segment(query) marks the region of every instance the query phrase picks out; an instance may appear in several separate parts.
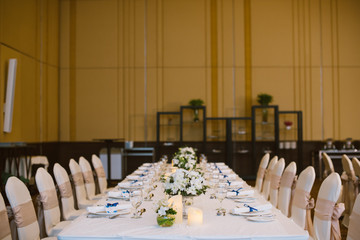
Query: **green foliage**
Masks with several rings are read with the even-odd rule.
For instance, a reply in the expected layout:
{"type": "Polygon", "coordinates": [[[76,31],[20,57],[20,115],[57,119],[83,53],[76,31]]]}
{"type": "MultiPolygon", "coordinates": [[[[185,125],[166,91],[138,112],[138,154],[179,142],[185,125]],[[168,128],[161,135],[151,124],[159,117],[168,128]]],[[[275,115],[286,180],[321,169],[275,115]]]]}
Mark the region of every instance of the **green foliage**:
{"type": "Polygon", "coordinates": [[[205,102],[201,99],[193,99],[189,101],[189,105],[194,106],[202,106],[204,103],[205,102]]]}
{"type": "Polygon", "coordinates": [[[272,102],[273,98],[271,95],[265,93],[261,93],[257,95],[257,102],[261,105],[267,105],[272,102]]]}

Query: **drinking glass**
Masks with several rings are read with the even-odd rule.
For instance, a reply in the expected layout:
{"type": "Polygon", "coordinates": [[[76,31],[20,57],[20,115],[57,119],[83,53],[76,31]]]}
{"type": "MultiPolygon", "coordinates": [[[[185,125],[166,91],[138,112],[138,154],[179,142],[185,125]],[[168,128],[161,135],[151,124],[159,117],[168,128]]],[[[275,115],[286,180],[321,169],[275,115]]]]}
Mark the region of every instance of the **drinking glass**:
{"type": "Polygon", "coordinates": [[[219,200],[220,204],[219,208],[217,210],[222,212],[227,211],[222,207],[222,203],[225,198],[227,194],[227,190],[228,189],[224,188],[221,187],[216,189],[216,198],[219,200]]]}
{"type": "Polygon", "coordinates": [[[130,201],[134,209],[134,213],[132,217],[133,218],[141,218],[141,214],[139,210],[138,212],[138,208],[141,206],[143,199],[142,190],[140,189],[139,189],[132,191],[130,194],[130,201]]]}

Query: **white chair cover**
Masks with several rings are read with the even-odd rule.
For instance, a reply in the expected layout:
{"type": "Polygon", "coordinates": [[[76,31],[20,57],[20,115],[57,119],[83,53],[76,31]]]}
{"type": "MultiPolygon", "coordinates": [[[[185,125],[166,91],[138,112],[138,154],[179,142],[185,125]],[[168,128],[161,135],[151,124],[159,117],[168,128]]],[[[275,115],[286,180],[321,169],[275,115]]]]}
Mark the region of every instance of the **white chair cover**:
{"type": "Polygon", "coordinates": [[[342,203],[338,204],[336,203],[339,197],[341,189],[341,180],[339,174],[334,172],[329,175],[322,183],[319,190],[316,203],[314,218],[314,228],[315,238],[323,240],[337,239],[341,239],[341,235],[339,223],[338,219],[341,215],[344,210],[344,204],[342,203]]]}
{"type": "Polygon", "coordinates": [[[258,192],[261,192],[262,187],[264,178],[266,171],[267,166],[269,161],[270,155],[269,153],[266,153],[262,158],[260,162],[257,174],[255,188],[258,192]]]}
{"type": "Polygon", "coordinates": [[[322,158],[324,165],[323,177],[325,178],[330,174],[334,172],[335,172],[332,160],[331,159],[328,155],[327,153],[323,152],[322,154],[322,158]]]}
{"type": "Polygon", "coordinates": [[[350,216],[349,226],[347,234],[347,240],[356,240],[360,239],[360,225],[359,227],[360,219],[360,194],[358,194],[354,205],[353,208],[353,210],[350,216]]]}
{"type": "Polygon", "coordinates": [[[55,162],[53,170],[54,176],[58,186],[60,193],[62,208],[61,207],[63,219],[68,220],[73,220],[79,216],[87,210],[84,209],[80,210],[76,210],[74,206],[74,199],[70,182],[70,180],[66,171],[60,164],[56,163],[55,162]]]}
{"type": "Polygon", "coordinates": [[[23,182],[21,182],[18,178],[14,177],[10,177],[7,181],[5,188],[6,194],[11,206],[14,213],[14,216],[17,227],[18,235],[19,240],[28,239],[39,239],[39,233],[40,233],[35,211],[29,191],[23,182]]]}
{"type": "Polygon", "coordinates": [[[105,193],[107,188],[107,181],[104,169],[102,163],[100,159],[97,155],[93,154],[92,157],[92,163],[94,167],[95,171],[96,172],[99,186],[100,193],[105,193]]]}
{"type": "Polygon", "coordinates": [[[296,179],[297,181],[296,175],[297,167],[295,162],[291,162],[285,169],[280,182],[279,196],[278,203],[278,208],[284,215],[289,217],[291,208],[290,207],[291,199],[296,186],[296,179]]]}
{"type": "Polygon", "coordinates": [[[270,161],[268,165],[264,179],[262,191],[262,193],[265,199],[268,200],[270,191],[270,184],[271,176],[271,172],[278,160],[278,157],[276,156],[274,156],[270,161]]]}
{"type": "Polygon", "coordinates": [[[349,219],[349,217],[351,213],[353,204],[354,204],[355,194],[355,188],[354,186],[357,181],[352,163],[348,156],[344,154],[342,157],[342,162],[343,172],[341,176],[342,181],[343,185],[342,198],[345,205],[344,217],[342,223],[344,226],[348,227],[349,219]]]}
{"type": "Polygon", "coordinates": [[[270,190],[270,203],[275,207],[277,207],[278,201],[278,197],[280,184],[281,176],[284,170],[285,166],[285,161],[282,157],[275,165],[272,171],[271,171],[270,190]]]}
{"type": "Polygon", "coordinates": [[[53,179],[49,173],[43,168],[38,168],[35,177],[36,184],[39,192],[44,214],[45,224],[45,229],[48,236],[57,236],[71,221],[60,221],[60,210],[56,190],[53,179]]]}
{"type": "Polygon", "coordinates": [[[7,211],[3,197],[0,192],[0,239],[3,240],[10,240],[12,239],[11,235],[11,231],[9,223],[7,211]]]}
{"type": "Polygon", "coordinates": [[[80,157],[79,161],[79,165],[81,169],[83,176],[84,179],[87,196],[87,198],[91,200],[96,199],[101,199],[101,196],[99,195],[95,195],[96,191],[96,189],[93,172],[90,163],[84,157],[80,157]]]}
{"type": "Polygon", "coordinates": [[[355,196],[357,196],[359,192],[360,175],[360,162],[355,156],[352,160],[353,167],[354,169],[355,175],[357,179],[354,183],[354,188],[355,196]]]}
{"type": "Polygon", "coordinates": [[[297,181],[297,182],[291,208],[291,217],[294,221],[296,223],[302,228],[308,230],[312,231],[311,214],[311,210],[314,206],[314,200],[310,197],[310,193],[314,183],[315,179],[315,169],[311,166],[309,166],[301,172],[297,181]]]}
{"type": "Polygon", "coordinates": [[[94,205],[96,202],[95,200],[91,201],[87,200],[86,189],[85,189],[83,176],[79,165],[74,159],[71,159],[69,163],[69,167],[71,172],[72,177],[72,181],[74,182],[76,196],[77,204],[80,209],[86,209],[86,207],[94,205]]]}

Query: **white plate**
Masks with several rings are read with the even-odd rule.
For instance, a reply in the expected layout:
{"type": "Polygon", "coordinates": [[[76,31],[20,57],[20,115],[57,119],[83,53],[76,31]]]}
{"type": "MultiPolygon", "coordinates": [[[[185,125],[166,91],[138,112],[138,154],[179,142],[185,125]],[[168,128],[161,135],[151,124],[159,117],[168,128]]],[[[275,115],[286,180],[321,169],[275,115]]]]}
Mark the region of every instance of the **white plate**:
{"type": "Polygon", "coordinates": [[[245,203],[254,203],[256,199],[250,198],[242,198],[244,199],[239,199],[234,202],[245,203]]]}
{"type": "Polygon", "coordinates": [[[260,216],[253,216],[245,218],[250,221],[259,222],[270,222],[276,220],[272,217],[260,216]]]}
{"type": "Polygon", "coordinates": [[[131,210],[132,209],[126,209],[122,210],[117,211],[119,212],[110,213],[104,212],[106,211],[100,212],[88,212],[88,214],[93,215],[111,216],[118,215],[123,215],[130,214],[131,210]]]}
{"type": "Polygon", "coordinates": [[[242,199],[247,198],[247,199],[251,197],[251,195],[249,194],[243,194],[243,196],[240,192],[238,196],[234,195],[236,196],[228,196],[225,198],[232,199],[242,199]]]}
{"type": "Polygon", "coordinates": [[[246,212],[235,214],[233,215],[246,216],[254,216],[263,215],[267,215],[265,214],[269,215],[271,214],[271,210],[267,210],[265,211],[260,211],[246,212]]]}

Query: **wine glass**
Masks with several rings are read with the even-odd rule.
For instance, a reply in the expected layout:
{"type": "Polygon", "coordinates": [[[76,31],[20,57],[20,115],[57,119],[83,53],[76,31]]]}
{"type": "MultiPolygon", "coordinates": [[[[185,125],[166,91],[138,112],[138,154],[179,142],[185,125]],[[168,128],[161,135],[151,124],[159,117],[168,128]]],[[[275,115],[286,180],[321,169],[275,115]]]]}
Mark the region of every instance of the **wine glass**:
{"type": "Polygon", "coordinates": [[[139,213],[138,209],[141,205],[143,200],[142,191],[141,189],[137,189],[139,190],[135,190],[130,193],[130,201],[134,209],[134,213],[132,217],[133,218],[140,218],[141,216],[140,211],[139,213]]]}
{"type": "Polygon", "coordinates": [[[218,212],[223,212],[224,214],[226,210],[222,207],[222,203],[225,198],[227,194],[227,189],[222,187],[218,187],[216,190],[216,198],[219,200],[220,204],[219,208],[218,209],[217,208],[218,212]]]}
{"type": "Polygon", "coordinates": [[[143,197],[145,201],[152,201],[153,193],[151,197],[150,192],[152,191],[152,187],[149,185],[147,185],[142,189],[143,193],[143,197]]]}

